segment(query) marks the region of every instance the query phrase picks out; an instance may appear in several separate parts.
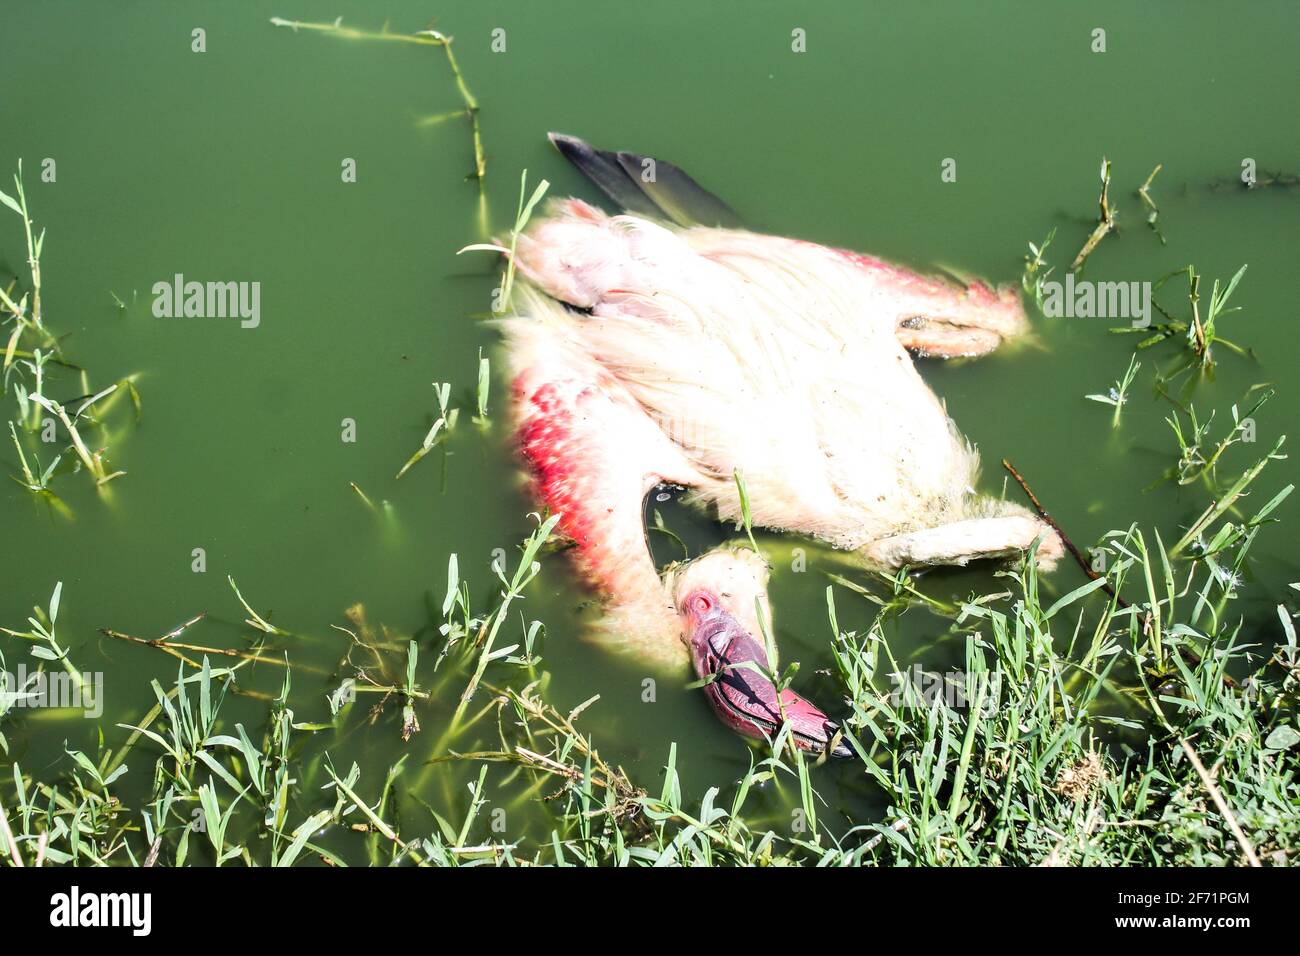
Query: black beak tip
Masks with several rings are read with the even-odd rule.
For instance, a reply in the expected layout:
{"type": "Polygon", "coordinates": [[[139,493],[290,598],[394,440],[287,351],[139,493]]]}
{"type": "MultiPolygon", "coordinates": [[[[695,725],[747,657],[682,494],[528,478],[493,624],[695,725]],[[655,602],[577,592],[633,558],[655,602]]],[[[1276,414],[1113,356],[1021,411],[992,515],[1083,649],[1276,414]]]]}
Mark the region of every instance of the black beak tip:
{"type": "Polygon", "coordinates": [[[854,757],[854,752],[848,744],[843,732],[837,724],[828,723],[826,728],[827,732],[827,743],[822,751],[832,757],[841,759],[854,757]]]}

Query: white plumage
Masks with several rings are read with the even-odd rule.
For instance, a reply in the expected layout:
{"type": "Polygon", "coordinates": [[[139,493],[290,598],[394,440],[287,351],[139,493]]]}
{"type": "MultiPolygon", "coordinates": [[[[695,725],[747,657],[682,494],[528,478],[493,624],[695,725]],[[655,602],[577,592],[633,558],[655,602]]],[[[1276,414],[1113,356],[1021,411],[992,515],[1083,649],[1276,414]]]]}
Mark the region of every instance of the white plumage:
{"type": "Polygon", "coordinates": [[[565,514],[564,525],[579,543],[579,561],[588,578],[611,597],[617,629],[642,628],[650,637],[628,636],[642,648],[658,645],[673,624],[655,625],[669,605],[644,545],[641,498],[658,481],[684,484],[726,520],[741,517],[734,473],[743,474],[755,524],[807,534],[857,553],[867,567],[896,568],[906,564],[964,564],[971,559],[1015,554],[1039,539],[1038,560],[1050,567],[1062,551],[1056,535],[1023,507],[973,492],[979,460],[915,368],[906,348],[942,356],[985,353],[1026,327],[1018,295],[977,284],[964,288],[920,276],[881,261],[809,243],[726,229],[669,227],[639,216],[609,216],[578,200],[566,200],[519,240],[517,267],[536,288],[523,290],[519,317],[506,322],[522,447],[537,479],[539,497],[565,514]]]}

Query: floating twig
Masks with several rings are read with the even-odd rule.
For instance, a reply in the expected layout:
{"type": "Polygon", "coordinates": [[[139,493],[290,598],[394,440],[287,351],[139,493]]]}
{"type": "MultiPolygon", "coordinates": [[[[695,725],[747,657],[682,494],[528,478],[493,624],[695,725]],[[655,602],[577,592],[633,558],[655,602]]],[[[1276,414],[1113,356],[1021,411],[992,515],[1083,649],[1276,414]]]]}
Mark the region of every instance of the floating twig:
{"type": "MultiPolygon", "coordinates": [[[[1103,576],[1096,572],[1064,531],[1043,506],[1026,481],[1008,459],[1003,458],[1001,463],[1021,488],[1040,518],[1052,528],[1083,571],[1090,579],[1095,580],[1103,576]]],[[[1104,588],[1113,597],[1120,601],[1123,607],[1129,606],[1106,584],[1104,588]]]]}
{"type": "MultiPolygon", "coordinates": [[[[266,664],[281,667],[289,667],[287,660],[269,656],[253,651],[176,642],[172,639],[186,628],[207,616],[205,612],[198,615],[162,637],[151,639],[143,638],[109,628],[101,628],[99,632],[106,636],[154,648],[165,652],[198,670],[201,666],[180,652],[189,651],[193,653],[229,657],[252,663],[266,664]]],[[[299,663],[294,665],[295,671],[326,675],[325,669],[299,663]]]]}
{"type": "Polygon", "coordinates": [[[1111,175],[1111,162],[1103,157],[1101,171],[1102,187],[1099,200],[1100,214],[1098,223],[1071,265],[1069,271],[1074,272],[1081,268],[1085,261],[1105,236],[1115,227],[1115,211],[1111,208],[1108,197],[1108,193],[1111,175]]]}

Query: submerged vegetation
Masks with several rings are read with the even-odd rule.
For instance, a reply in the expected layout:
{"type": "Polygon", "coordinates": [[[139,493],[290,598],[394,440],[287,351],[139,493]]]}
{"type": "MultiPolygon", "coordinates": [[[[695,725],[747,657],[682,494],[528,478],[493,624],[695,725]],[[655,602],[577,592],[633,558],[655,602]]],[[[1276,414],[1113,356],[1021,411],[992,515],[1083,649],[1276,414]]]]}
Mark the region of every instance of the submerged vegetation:
{"type": "MultiPolygon", "coordinates": [[[[1156,292],[1173,279],[1185,276],[1188,282],[1188,305],[1185,319],[1178,317],[1153,299],[1152,303],[1164,318],[1165,322],[1136,324],[1112,329],[1115,334],[1139,334],[1144,336],[1135,347],[1139,352],[1181,335],[1186,348],[1184,355],[1160,375],[1161,383],[1168,382],[1191,370],[1204,374],[1212,373],[1215,363],[1213,348],[1217,343],[1238,355],[1247,356],[1250,351],[1220,334],[1219,321],[1239,308],[1227,306],[1248,268],[1243,264],[1225,284],[1214,279],[1207,307],[1202,311],[1200,290],[1202,276],[1193,263],[1167,273],[1151,285],[1156,292]]],[[[1103,158],[1101,169],[1101,190],[1098,202],[1100,211],[1097,223],[1067,270],[1071,273],[1079,272],[1103,239],[1118,229],[1118,212],[1110,201],[1111,162],[1103,158]]],[[[1025,255],[1021,283],[1026,292],[1032,294],[1041,310],[1044,303],[1044,284],[1054,270],[1044,258],[1056,232],[1054,227],[1041,245],[1028,243],[1031,255],[1025,255]]],[[[1167,245],[1167,239],[1159,227],[1160,210],[1151,193],[1151,185],[1164,166],[1158,164],[1136,192],[1148,212],[1146,221],[1162,245],[1167,245]]]]}
{"type": "Polygon", "coordinates": [[[1123,408],[1128,400],[1128,393],[1141,367],[1135,357],[1131,357],[1127,368],[1123,376],[1113,384],[1106,394],[1092,394],[1085,396],[1090,400],[1113,406],[1112,428],[1117,430],[1121,421],[1123,408]]]}
{"type": "Polygon", "coordinates": [[[9,418],[8,429],[22,474],[13,479],[63,512],[66,508],[51,488],[55,475],[84,470],[100,488],[126,473],[122,470],[108,470],[106,446],[112,436],[105,424],[105,417],[122,394],[129,394],[138,419],[141,404],[134,374],[97,391],[92,389],[88,372],[65,357],[59,338],[48,327],[43,313],[41,259],[45,236],[44,230],[37,231],[29,210],[20,161],[14,180],[15,196],[0,191],[0,203],[22,218],[27,256],[28,282],[21,290],[17,276],[0,289],[0,329],[5,330],[3,357],[3,394],[14,399],[16,418],[9,418]],[[55,369],[77,373],[78,396],[57,401],[49,393],[50,387],[66,388],[62,375],[52,375],[55,369]],[[104,445],[92,446],[85,436],[94,430],[104,445]],[[69,444],[58,451],[59,425],[69,444]],[[50,459],[43,462],[40,447],[45,446],[50,459]]]}

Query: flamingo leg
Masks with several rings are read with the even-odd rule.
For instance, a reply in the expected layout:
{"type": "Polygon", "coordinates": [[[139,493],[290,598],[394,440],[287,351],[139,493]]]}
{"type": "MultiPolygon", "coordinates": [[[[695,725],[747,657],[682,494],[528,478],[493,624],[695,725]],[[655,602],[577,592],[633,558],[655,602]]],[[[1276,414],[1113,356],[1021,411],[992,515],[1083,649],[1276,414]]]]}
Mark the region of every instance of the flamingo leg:
{"type": "Polygon", "coordinates": [[[995,330],[973,326],[961,326],[919,317],[912,317],[899,324],[896,334],[903,347],[924,357],[954,358],[984,355],[998,348],[1005,339],[995,330]]]}
{"type": "Polygon", "coordinates": [[[1039,568],[1050,571],[1063,552],[1063,545],[1053,530],[1031,515],[1017,515],[967,519],[930,528],[883,537],[867,545],[861,552],[867,561],[880,567],[895,569],[908,565],[965,565],[974,560],[1008,557],[1027,550],[1041,537],[1036,556],[1039,568]]]}
{"type": "Polygon", "coordinates": [[[1028,329],[1018,290],[1010,286],[995,290],[975,281],[964,289],[958,290],[939,280],[916,276],[904,282],[892,280],[898,291],[895,297],[903,309],[895,328],[895,334],[903,346],[923,356],[944,358],[984,355],[996,349],[1005,341],[1023,335],[1028,329]]]}

